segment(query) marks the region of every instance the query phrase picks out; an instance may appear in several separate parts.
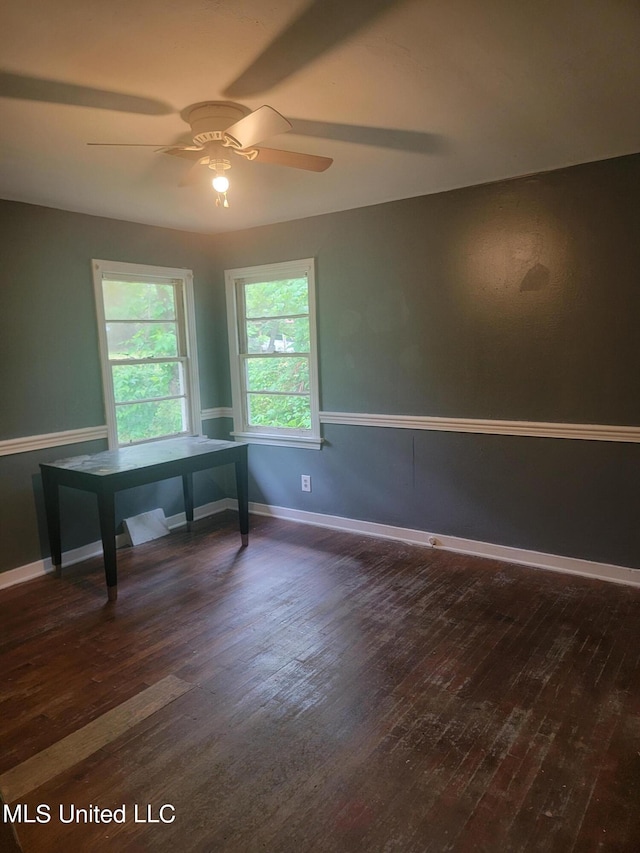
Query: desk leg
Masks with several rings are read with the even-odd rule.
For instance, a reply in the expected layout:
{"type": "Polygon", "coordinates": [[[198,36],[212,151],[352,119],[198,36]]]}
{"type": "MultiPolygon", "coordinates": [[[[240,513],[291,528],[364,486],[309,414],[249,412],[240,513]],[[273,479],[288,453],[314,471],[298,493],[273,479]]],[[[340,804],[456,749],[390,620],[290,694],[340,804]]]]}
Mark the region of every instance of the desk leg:
{"type": "Polygon", "coordinates": [[[98,493],[98,508],[104,559],[105,573],[109,602],[117,600],[117,573],[115,527],[115,507],[114,494],[110,492],[98,493]]]}
{"type": "Polygon", "coordinates": [[[192,473],[187,473],[182,475],[185,510],[187,529],[189,532],[192,528],[194,517],[193,477],[192,473]]]}
{"type": "Polygon", "coordinates": [[[235,462],[236,482],[241,540],[243,548],[248,546],[249,523],[248,498],[248,468],[246,454],[243,458],[235,462]]]}
{"type": "Polygon", "coordinates": [[[52,566],[57,577],[61,577],[61,540],[60,521],[59,488],[58,483],[47,468],[41,468],[47,526],[50,548],[52,566]]]}

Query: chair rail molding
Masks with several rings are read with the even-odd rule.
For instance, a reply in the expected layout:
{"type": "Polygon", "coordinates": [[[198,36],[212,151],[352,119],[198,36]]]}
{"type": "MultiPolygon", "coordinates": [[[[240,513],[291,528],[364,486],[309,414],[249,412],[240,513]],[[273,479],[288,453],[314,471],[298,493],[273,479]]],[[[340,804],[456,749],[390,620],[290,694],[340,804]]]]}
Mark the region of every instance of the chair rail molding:
{"type": "MultiPolygon", "coordinates": [[[[108,437],[107,425],[98,426],[34,435],[23,436],[4,440],[0,440],[0,456],[4,456],[50,448],[104,439],[108,437]]],[[[231,408],[222,407],[202,410],[201,415],[202,420],[211,420],[221,418],[233,418],[231,408]]]]}
{"type": "Polygon", "coordinates": [[[201,412],[201,420],[211,420],[221,418],[226,418],[233,419],[233,411],[231,407],[214,407],[216,408],[204,409],[201,412]]]}
{"type": "Polygon", "coordinates": [[[0,456],[29,452],[43,449],[93,441],[107,438],[107,425],[101,425],[92,427],[14,438],[0,441],[0,456]]]}
{"type": "Polygon", "coordinates": [[[450,418],[425,416],[331,412],[320,412],[320,420],[322,424],[334,424],[360,426],[471,433],[481,434],[555,438],[640,443],[640,427],[634,426],[575,424],[548,422],[459,418],[450,418]]]}
{"type": "MultiPolygon", "coordinates": [[[[428,416],[333,412],[322,411],[320,415],[320,423],[369,427],[475,433],[479,434],[520,436],[634,443],[640,443],[640,426],[579,424],[547,422],[436,417],[428,416]]],[[[0,456],[8,455],[98,440],[107,438],[107,425],[69,430],[0,440],[0,456]]],[[[209,420],[233,417],[232,409],[227,406],[201,410],[201,420],[209,420]]]]}

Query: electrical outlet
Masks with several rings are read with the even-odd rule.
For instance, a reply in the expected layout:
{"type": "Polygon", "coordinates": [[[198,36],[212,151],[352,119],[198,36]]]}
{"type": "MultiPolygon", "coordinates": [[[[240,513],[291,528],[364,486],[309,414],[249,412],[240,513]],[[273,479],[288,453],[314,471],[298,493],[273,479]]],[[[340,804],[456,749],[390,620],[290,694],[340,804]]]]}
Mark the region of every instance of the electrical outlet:
{"type": "Polygon", "coordinates": [[[304,492],[311,492],[311,479],[310,475],[301,475],[301,490],[304,492]]]}

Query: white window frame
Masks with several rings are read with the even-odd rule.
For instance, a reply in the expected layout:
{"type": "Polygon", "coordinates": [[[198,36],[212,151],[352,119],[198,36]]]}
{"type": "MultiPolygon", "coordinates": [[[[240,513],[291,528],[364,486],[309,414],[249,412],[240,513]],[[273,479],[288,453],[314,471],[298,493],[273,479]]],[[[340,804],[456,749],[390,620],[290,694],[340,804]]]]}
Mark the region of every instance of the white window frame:
{"type": "Polygon", "coordinates": [[[197,355],[195,313],[193,289],[193,274],[191,270],[94,259],[92,262],[104,400],[107,424],[109,449],[167,439],[174,436],[168,435],[160,436],[138,442],[127,442],[119,443],[117,433],[116,409],[112,375],[112,363],[109,358],[102,280],[117,276],[130,277],[134,281],[177,284],[177,296],[180,300],[178,321],[184,349],[180,359],[184,370],[184,385],[187,397],[187,430],[175,436],[196,435],[201,433],[201,415],[197,355]]]}
{"type": "Polygon", "coordinates": [[[320,449],[323,443],[320,434],[317,341],[315,294],[315,263],[313,258],[226,270],[225,279],[234,428],[232,435],[241,440],[254,443],[316,449],[320,449]],[[258,426],[253,426],[248,423],[244,365],[246,347],[243,343],[245,318],[242,288],[245,283],[262,282],[303,276],[307,277],[310,333],[309,367],[311,430],[258,426]]]}

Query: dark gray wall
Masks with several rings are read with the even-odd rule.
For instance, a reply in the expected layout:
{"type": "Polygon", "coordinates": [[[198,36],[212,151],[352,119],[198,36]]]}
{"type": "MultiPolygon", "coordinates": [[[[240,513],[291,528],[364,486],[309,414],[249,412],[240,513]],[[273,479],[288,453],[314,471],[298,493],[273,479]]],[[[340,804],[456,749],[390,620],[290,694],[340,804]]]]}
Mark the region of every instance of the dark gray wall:
{"type": "MultiPolygon", "coordinates": [[[[92,257],[193,269],[202,400],[203,409],[220,405],[220,348],[225,343],[212,331],[217,319],[225,317],[224,294],[212,276],[210,240],[205,236],[133,224],[11,202],[0,202],[0,239],[1,243],[0,288],[3,309],[0,313],[0,381],[3,402],[0,414],[0,440],[105,424],[91,264],[92,257]]],[[[38,462],[106,449],[106,440],[0,457],[0,571],[27,564],[49,554],[44,530],[38,462]]],[[[71,549],[100,539],[93,497],[65,488],[62,496],[63,548],[71,549]]],[[[117,507],[119,519],[161,505],[168,515],[182,510],[181,491],[172,483],[118,494],[117,507]]],[[[204,476],[197,479],[200,503],[216,499],[224,494],[211,478],[204,476]]],[[[215,421],[205,425],[215,429],[215,421]]]]}
{"type": "MultiPolygon", "coordinates": [[[[514,180],[309,219],[215,238],[219,281],[225,268],[316,255],[322,410],[333,411],[601,424],[640,425],[640,334],[640,155],[514,180]]],[[[250,451],[253,499],[267,503],[410,527],[557,554],[640,567],[639,445],[584,441],[476,435],[326,425],[327,446],[320,452],[253,446],[250,451]],[[312,473],[313,493],[300,493],[300,473],[312,473]]]]}
{"type": "MultiPolygon", "coordinates": [[[[194,269],[203,408],[231,405],[223,273],[226,268],[316,256],[322,410],[332,411],[633,425],[640,425],[638,318],[640,314],[640,155],[514,180],[210,238],[12,203],[0,203],[3,297],[0,374],[7,404],[0,416],[0,439],[104,424],[90,262],[92,257],[194,269]]],[[[433,432],[336,425],[323,427],[326,445],[321,452],[254,445],[250,447],[252,500],[640,568],[639,500],[640,446],[631,444],[433,432]],[[300,492],[300,473],[312,474],[313,493],[300,492]]],[[[26,564],[48,553],[42,527],[38,461],[100,449],[95,443],[0,458],[0,570],[26,564]]],[[[65,495],[66,549],[98,539],[94,509],[69,492],[65,495]]],[[[121,496],[119,517],[162,503],[167,513],[181,510],[180,494],[171,483],[121,496]]],[[[199,484],[201,502],[221,496],[217,481],[207,479],[199,484]]],[[[223,436],[230,422],[210,421],[210,435],[223,436]]]]}

